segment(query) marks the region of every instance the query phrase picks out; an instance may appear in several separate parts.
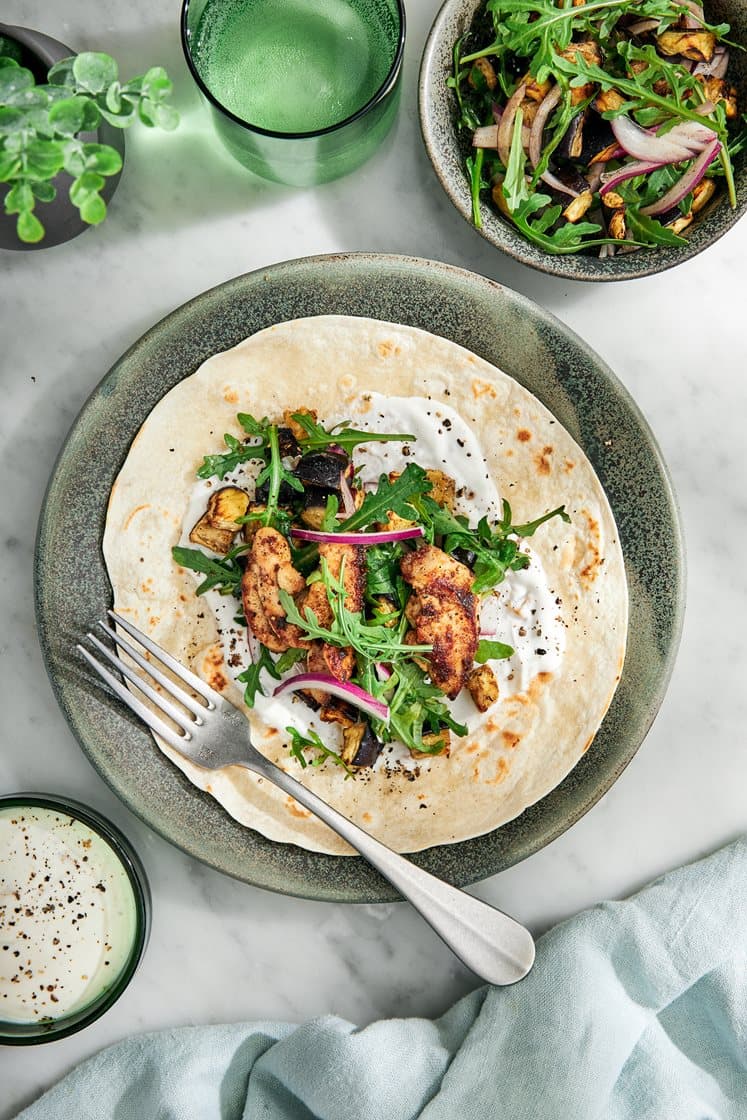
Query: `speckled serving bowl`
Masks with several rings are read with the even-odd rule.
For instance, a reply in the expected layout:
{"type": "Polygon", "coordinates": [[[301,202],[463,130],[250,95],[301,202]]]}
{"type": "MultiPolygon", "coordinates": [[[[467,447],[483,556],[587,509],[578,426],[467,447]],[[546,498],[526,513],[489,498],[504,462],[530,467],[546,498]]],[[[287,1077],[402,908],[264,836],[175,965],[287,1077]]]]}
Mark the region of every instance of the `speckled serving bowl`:
{"type": "MultiPolygon", "coordinates": [[[[743,150],[734,160],[737,206],[733,210],[723,194],[709,205],[684,234],[688,244],[679,248],[655,248],[620,254],[608,260],[600,260],[593,252],[560,256],[548,254],[524,238],[509,221],[486,203],[482,208],[483,227],[477,231],[494,246],[522,263],[549,274],[582,281],[613,281],[637,278],[664,271],[693,257],[722,237],[739,219],[747,208],[747,151],[743,150]]],[[[419,80],[419,107],[421,128],[427,152],[443,188],[464,219],[471,223],[471,196],[456,128],[456,103],[453,92],[445,83],[452,70],[453,45],[469,28],[476,13],[486,0],[446,0],[435,19],[424,49],[419,80]]],[[[713,23],[726,22],[731,25],[731,39],[747,45],[747,3],[743,0],[705,0],[706,14],[713,23]]],[[[741,111],[747,106],[747,52],[731,52],[729,79],[737,86],[741,111]]]]}

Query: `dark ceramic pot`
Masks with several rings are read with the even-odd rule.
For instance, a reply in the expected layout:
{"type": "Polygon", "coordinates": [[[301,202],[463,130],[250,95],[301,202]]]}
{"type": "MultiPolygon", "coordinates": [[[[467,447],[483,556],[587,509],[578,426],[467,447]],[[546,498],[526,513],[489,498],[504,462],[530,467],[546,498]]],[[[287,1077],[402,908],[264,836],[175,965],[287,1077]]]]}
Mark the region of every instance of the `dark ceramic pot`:
{"type": "MultiPolygon", "coordinates": [[[[39,203],[38,215],[45,228],[45,237],[39,242],[30,244],[19,241],[16,232],[16,215],[7,215],[0,207],[0,249],[31,250],[48,248],[70,240],[90,227],[81,218],[79,212],[69,200],[68,191],[73,178],[62,171],[54,180],[58,195],[51,203],[39,203]]],[[[38,82],[43,82],[50,67],[77,52],[52,38],[36,31],[0,23],[0,34],[14,40],[22,49],[22,64],[33,72],[38,82]]],[[[124,158],[124,132],[103,121],[95,132],[81,134],[81,138],[88,142],[96,142],[111,145],[124,158]]],[[[107,203],[115,192],[120,177],[120,173],[107,178],[101,193],[107,203]]]]}

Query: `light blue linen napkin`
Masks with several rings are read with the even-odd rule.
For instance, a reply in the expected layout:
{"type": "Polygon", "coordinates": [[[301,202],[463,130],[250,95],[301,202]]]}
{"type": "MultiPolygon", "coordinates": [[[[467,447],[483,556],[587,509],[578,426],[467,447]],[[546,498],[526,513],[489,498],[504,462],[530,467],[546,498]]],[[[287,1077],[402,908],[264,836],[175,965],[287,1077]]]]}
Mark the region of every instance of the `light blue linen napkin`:
{"type": "Polygon", "coordinates": [[[416,1019],[381,1021],[362,1030],[329,1016],[298,1027],[270,1022],[183,1029],[138,1036],[111,1047],[88,1060],[21,1114],[22,1120],[411,1120],[730,1120],[747,1118],[747,839],[741,839],[704,860],[664,876],[626,902],[601,904],[556,927],[540,939],[533,973],[513,988],[479,988],[435,1022],[416,1019]]]}

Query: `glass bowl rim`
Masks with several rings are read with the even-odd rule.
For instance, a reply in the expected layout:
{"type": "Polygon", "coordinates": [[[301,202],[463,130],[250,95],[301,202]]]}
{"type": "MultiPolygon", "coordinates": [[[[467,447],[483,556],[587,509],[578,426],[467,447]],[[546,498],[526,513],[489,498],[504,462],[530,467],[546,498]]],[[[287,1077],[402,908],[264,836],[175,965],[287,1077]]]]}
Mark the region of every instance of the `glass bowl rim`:
{"type": "Polygon", "coordinates": [[[33,1045],[61,1039],[87,1027],[112,1007],[129,985],[143,957],[149,938],[151,911],[151,894],[145,870],[140,859],[129,841],[116,825],[96,810],[74,799],[60,795],[25,791],[15,794],[0,794],[0,809],[11,807],[59,810],[89,827],[101,837],[113,851],[126,873],[132,889],[135,905],[135,932],[129,957],[117,978],[104,994],[70,1015],[39,1024],[19,1022],[0,1019],[0,1045],[33,1045]],[[40,1029],[15,1033],[16,1029],[30,1028],[36,1026],[40,1029]]]}
{"type": "Polygon", "coordinates": [[[290,132],[267,129],[243,119],[234,113],[219,101],[206,84],[199,72],[193,59],[190,43],[191,33],[187,23],[191,0],[182,0],[180,19],[180,31],[182,48],[188,68],[200,91],[214,108],[247,131],[278,140],[301,140],[318,138],[341,130],[365,116],[388,96],[397,84],[403,60],[406,31],[406,21],[404,0],[395,0],[399,21],[397,43],[392,63],[383,81],[371,97],[352,114],[340,121],[321,129],[302,132],[290,132]]]}

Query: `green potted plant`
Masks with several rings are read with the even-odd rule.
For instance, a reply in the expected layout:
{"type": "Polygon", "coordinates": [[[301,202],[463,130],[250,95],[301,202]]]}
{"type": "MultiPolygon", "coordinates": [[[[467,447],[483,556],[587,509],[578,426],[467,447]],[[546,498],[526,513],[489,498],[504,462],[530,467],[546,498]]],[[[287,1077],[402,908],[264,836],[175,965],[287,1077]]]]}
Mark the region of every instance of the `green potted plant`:
{"type": "Polygon", "coordinates": [[[74,56],[66,46],[37,33],[0,25],[0,196],[4,193],[4,211],[0,225],[0,246],[7,248],[32,248],[58,244],[103,221],[121,170],[124,150],[122,131],[138,120],[148,127],[176,128],[178,113],[168,102],[173,84],[160,66],[126,82],[120,81],[115,60],[101,52],[84,52],[74,56]]]}

